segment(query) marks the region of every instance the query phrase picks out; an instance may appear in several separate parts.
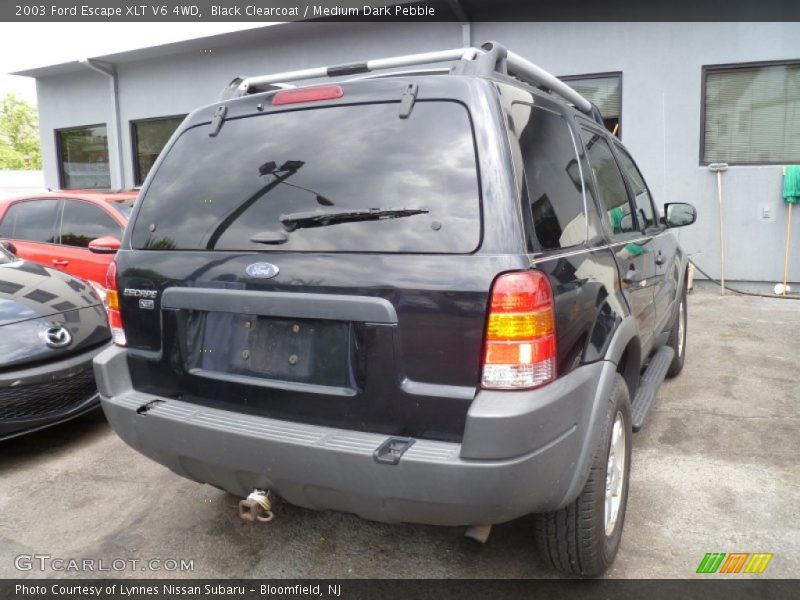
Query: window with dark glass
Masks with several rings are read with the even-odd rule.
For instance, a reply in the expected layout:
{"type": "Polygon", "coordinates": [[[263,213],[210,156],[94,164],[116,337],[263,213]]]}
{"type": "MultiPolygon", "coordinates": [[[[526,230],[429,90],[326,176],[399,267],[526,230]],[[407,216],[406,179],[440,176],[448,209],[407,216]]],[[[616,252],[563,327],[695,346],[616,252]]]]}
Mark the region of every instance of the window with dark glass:
{"type": "Polygon", "coordinates": [[[58,200],[41,199],[43,200],[33,200],[16,203],[9,207],[0,225],[0,238],[4,238],[36,242],[54,243],[56,239],[56,221],[58,209],[58,200]]]}
{"type": "Polygon", "coordinates": [[[185,116],[177,116],[137,121],[133,121],[131,125],[134,155],[135,185],[142,185],[158,156],[171,136],[183,120],[185,116]]]}
{"type": "Polygon", "coordinates": [[[113,219],[100,208],[89,203],[78,200],[65,200],[60,230],[61,244],[87,248],[90,241],[101,237],[110,236],[117,238],[121,237],[121,228],[113,219]]]}
{"type": "Polygon", "coordinates": [[[481,232],[480,195],[474,140],[468,111],[462,104],[450,101],[417,101],[408,118],[398,118],[398,103],[365,104],[270,113],[225,121],[217,136],[211,137],[206,126],[185,130],[163,158],[143,198],[131,233],[134,249],[183,249],[285,251],[470,253],[478,247],[481,232]]]}
{"type": "Polygon", "coordinates": [[[61,187],[65,189],[110,189],[110,174],[107,132],[105,124],[92,126],[61,130],[57,132],[59,158],[61,177],[61,187]]]}
{"type": "Polygon", "coordinates": [[[606,74],[586,75],[563,77],[559,78],[591,102],[596,105],[602,114],[605,127],[617,137],[621,137],[621,105],[622,89],[621,85],[622,73],[610,73],[606,74]]]}
{"type": "Polygon", "coordinates": [[[630,155],[621,146],[617,145],[617,150],[619,157],[619,161],[624,175],[633,194],[639,223],[639,227],[648,228],[657,226],[657,222],[654,218],[654,213],[651,196],[648,188],[638,168],[630,155]]]}
{"type": "Polygon", "coordinates": [[[783,164],[800,162],[800,60],[778,64],[708,67],[703,69],[703,93],[704,97],[701,159],[703,163],[724,162],[731,164],[783,164]]]}
{"type": "Polygon", "coordinates": [[[623,178],[608,142],[599,134],[582,129],[582,134],[587,151],[587,155],[598,188],[597,192],[603,208],[603,217],[612,235],[618,235],[636,231],[636,227],[627,190],[623,178]]]}
{"type": "Polygon", "coordinates": [[[563,117],[548,110],[523,103],[513,103],[512,116],[517,131],[525,172],[526,189],[536,236],[542,249],[563,248],[583,243],[586,239],[587,228],[581,176],[575,147],[569,127],[563,117]]]}

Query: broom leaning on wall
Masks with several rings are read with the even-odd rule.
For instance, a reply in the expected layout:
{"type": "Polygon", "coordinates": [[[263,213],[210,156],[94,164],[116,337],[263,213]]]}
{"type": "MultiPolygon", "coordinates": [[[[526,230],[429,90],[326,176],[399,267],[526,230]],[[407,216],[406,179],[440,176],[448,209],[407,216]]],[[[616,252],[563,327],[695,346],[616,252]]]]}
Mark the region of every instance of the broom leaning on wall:
{"type": "Polygon", "coordinates": [[[775,285],[775,293],[781,295],[787,295],[790,290],[788,283],[788,276],[790,249],[791,232],[792,222],[792,208],[794,203],[800,203],[800,166],[794,165],[783,168],[784,179],[783,198],[788,205],[787,224],[783,283],[775,285]]]}

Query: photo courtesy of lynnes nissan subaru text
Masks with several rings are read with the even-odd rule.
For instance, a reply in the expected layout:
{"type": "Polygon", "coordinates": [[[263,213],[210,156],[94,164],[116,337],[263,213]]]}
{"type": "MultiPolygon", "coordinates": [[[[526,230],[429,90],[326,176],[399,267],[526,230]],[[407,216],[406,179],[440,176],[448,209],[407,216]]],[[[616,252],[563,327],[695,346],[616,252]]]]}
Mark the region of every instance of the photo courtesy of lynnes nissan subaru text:
{"type": "Polygon", "coordinates": [[[126,443],[181,475],[247,498],[239,507],[244,518],[268,518],[271,494],[303,507],[351,512],[371,520],[468,527],[468,533],[535,513],[534,539],[546,564],[570,574],[598,575],[610,566],[619,548],[628,496],[632,433],[640,428],[664,378],[681,372],[686,352],[686,256],[668,229],[693,223],[696,211],[688,204],[666,204],[662,218],[630,153],[603,126],[599,110],[567,85],[497,43],[484,46],[233,80],[218,103],[192,112],[174,134],[145,183],[107,281],[110,322],[116,344],[93,361],[104,410],[112,426],[126,443]],[[324,76],[359,76],[330,84],[293,87],[282,83],[324,76]],[[417,70],[366,75],[362,73],[398,66],[417,70]]]}

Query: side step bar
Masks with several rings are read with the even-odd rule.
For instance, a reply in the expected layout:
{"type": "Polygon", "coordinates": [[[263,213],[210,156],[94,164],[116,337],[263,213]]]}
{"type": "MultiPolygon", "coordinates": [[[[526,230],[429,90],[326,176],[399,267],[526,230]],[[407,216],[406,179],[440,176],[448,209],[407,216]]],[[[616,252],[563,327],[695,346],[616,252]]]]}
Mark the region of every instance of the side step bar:
{"type": "Polygon", "coordinates": [[[664,345],[651,358],[647,368],[642,376],[638,390],[632,402],[632,428],[635,433],[642,428],[646,415],[652,404],[665,377],[674,356],[674,348],[664,345]]]}

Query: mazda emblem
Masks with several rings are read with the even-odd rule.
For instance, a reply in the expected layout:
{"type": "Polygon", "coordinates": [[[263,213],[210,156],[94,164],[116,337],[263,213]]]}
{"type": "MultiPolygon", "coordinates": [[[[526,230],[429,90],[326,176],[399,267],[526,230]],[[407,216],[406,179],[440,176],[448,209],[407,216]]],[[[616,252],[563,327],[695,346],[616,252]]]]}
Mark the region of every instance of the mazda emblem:
{"type": "Polygon", "coordinates": [[[46,345],[52,348],[62,348],[68,345],[72,342],[72,335],[63,325],[50,323],[42,333],[42,336],[46,345]]]}

